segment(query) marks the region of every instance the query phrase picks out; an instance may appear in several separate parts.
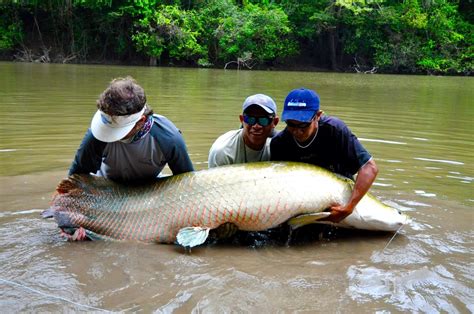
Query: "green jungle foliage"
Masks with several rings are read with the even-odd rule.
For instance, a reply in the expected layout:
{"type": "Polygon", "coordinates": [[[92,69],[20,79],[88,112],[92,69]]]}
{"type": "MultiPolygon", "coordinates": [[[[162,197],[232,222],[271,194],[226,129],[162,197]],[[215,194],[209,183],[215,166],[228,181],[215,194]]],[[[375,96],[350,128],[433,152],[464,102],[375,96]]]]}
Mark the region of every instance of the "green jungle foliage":
{"type": "Polygon", "coordinates": [[[0,54],[2,58],[36,62],[119,63],[204,66],[237,66],[241,68],[256,66],[260,68],[276,67],[308,66],[343,71],[398,73],[422,73],[472,75],[474,48],[473,28],[473,0],[251,0],[71,0],[0,0],[0,54]]]}

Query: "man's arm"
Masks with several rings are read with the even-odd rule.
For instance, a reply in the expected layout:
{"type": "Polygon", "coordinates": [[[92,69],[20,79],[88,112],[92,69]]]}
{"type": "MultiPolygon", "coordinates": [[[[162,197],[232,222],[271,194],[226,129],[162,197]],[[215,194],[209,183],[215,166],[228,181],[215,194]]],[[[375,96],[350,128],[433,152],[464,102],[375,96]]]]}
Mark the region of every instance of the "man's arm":
{"type": "Polygon", "coordinates": [[[346,205],[335,205],[330,208],[331,215],[329,216],[328,220],[335,222],[339,222],[340,221],[352,213],[353,210],[358,203],[367,192],[372,185],[378,173],[378,168],[374,160],[370,159],[368,162],[359,169],[353,190],[350,198],[346,205]]]}
{"type": "Polygon", "coordinates": [[[77,151],[68,173],[70,175],[77,173],[78,174],[83,174],[96,173],[100,168],[102,160],[102,154],[107,143],[100,141],[93,137],[91,130],[89,129],[85,135],[78,150],[77,151]]]}
{"type": "Polygon", "coordinates": [[[187,172],[194,171],[194,167],[190,158],[183,138],[180,133],[175,136],[175,145],[173,149],[170,157],[168,161],[168,165],[174,175],[187,172]]]}
{"type": "Polygon", "coordinates": [[[160,148],[173,175],[187,172],[194,171],[194,168],[188,153],[184,138],[181,132],[170,120],[163,116],[155,114],[153,116],[154,124],[150,132],[151,136],[157,141],[160,148]]]}

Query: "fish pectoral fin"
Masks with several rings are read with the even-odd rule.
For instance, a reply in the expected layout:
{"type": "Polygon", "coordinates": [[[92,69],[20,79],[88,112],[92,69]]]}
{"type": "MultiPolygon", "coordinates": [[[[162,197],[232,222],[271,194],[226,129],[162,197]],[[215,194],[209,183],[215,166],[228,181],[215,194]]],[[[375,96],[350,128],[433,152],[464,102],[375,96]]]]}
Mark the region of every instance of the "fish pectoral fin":
{"type": "Polygon", "coordinates": [[[293,230],[306,225],[310,224],[315,223],[319,220],[323,219],[327,217],[332,213],[329,212],[318,212],[316,213],[304,214],[296,216],[288,220],[288,224],[293,230]]]}
{"type": "Polygon", "coordinates": [[[176,238],[176,242],[183,247],[188,248],[194,247],[204,243],[209,235],[210,228],[198,227],[187,227],[180,229],[178,233],[176,238]]]}

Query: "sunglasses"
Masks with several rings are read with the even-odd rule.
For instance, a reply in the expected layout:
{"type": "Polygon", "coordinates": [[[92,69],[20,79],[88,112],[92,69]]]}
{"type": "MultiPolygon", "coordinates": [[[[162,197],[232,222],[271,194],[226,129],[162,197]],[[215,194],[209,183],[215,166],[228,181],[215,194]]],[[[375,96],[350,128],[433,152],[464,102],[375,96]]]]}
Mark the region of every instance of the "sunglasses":
{"type": "Polygon", "coordinates": [[[263,127],[265,127],[271,124],[274,118],[273,116],[256,117],[247,115],[243,115],[243,118],[244,122],[250,126],[252,126],[256,124],[258,124],[263,127]]]}
{"type": "Polygon", "coordinates": [[[313,121],[316,116],[316,113],[315,113],[309,122],[294,123],[289,121],[285,121],[285,122],[288,127],[302,129],[309,127],[313,121]]]}

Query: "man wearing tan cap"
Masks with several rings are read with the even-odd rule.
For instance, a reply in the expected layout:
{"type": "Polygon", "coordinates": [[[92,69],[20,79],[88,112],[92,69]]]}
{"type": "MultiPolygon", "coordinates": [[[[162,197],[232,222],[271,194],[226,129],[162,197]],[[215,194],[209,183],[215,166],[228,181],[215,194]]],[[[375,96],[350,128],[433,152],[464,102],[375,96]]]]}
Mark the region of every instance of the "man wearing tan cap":
{"type": "Polygon", "coordinates": [[[130,181],[150,179],[158,177],[167,163],[174,175],[194,170],[189,157],[184,140],[179,129],[169,120],[163,116],[154,114],[151,108],[146,103],[146,96],[142,87],[131,77],[114,79],[107,88],[100,96],[97,102],[98,110],[93,117],[90,128],[87,132],[77,152],[69,171],[69,175],[79,173],[100,175],[113,180],[124,181],[130,181]]]}

